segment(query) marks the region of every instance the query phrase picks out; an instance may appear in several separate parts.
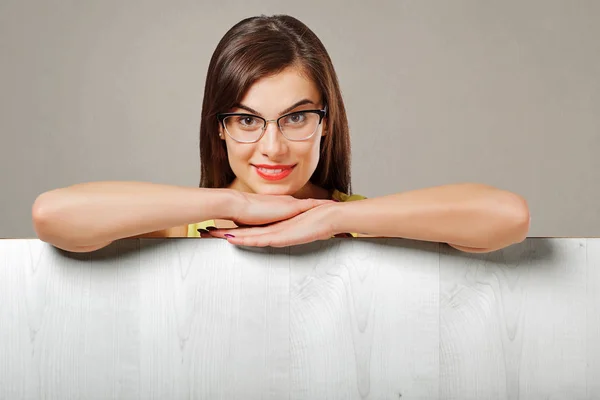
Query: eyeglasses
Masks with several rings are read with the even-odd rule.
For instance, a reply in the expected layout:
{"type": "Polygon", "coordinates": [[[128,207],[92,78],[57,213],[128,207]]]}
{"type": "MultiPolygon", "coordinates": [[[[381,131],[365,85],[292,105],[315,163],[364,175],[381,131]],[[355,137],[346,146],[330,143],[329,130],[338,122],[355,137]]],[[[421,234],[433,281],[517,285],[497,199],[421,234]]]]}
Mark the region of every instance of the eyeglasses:
{"type": "Polygon", "coordinates": [[[241,143],[253,143],[259,141],[264,134],[267,124],[271,122],[276,122],[282,134],[290,141],[302,141],[311,138],[316,132],[323,119],[327,113],[327,106],[321,110],[305,110],[289,113],[273,120],[269,120],[252,114],[242,113],[223,113],[217,114],[217,118],[229,136],[234,140],[241,143]]]}

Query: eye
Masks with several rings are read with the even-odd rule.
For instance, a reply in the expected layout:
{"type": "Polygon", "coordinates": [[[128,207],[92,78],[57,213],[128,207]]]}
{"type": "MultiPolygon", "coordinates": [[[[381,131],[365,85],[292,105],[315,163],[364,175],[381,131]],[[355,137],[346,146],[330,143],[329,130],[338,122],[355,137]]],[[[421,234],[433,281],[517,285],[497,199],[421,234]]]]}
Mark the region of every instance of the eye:
{"type": "Polygon", "coordinates": [[[258,119],[250,116],[241,116],[237,118],[237,123],[245,127],[250,127],[257,124],[258,123],[258,119]]]}
{"type": "Polygon", "coordinates": [[[304,122],[306,118],[306,117],[305,113],[296,113],[288,116],[284,119],[284,124],[289,125],[299,124],[304,122]]]}

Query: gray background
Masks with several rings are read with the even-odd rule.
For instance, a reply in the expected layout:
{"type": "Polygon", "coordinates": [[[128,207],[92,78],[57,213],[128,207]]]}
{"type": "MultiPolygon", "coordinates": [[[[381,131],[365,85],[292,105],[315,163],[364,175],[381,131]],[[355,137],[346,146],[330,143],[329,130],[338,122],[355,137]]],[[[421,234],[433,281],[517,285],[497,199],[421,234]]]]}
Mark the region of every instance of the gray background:
{"type": "Polygon", "coordinates": [[[370,197],[448,183],[476,181],[517,192],[528,200],[532,214],[531,236],[600,236],[600,122],[600,2],[596,1],[418,1],[357,2],[203,1],[41,1],[2,0],[0,7],[0,172],[0,237],[34,237],[30,211],[35,197],[43,191],[76,183],[97,180],[139,180],[197,187],[199,179],[198,126],[206,68],[217,42],[232,25],[244,17],[261,14],[288,13],[304,21],[323,40],[336,66],[348,110],[353,144],[353,191],[370,197]]]}

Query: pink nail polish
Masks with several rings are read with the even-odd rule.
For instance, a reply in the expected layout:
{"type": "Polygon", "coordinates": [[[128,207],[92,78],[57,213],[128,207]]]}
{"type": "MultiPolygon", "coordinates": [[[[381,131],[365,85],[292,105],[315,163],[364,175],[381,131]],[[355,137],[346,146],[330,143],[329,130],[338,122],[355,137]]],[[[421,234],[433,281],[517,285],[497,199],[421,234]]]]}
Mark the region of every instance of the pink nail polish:
{"type": "Polygon", "coordinates": [[[229,234],[224,234],[225,237],[229,238],[233,238],[236,236],[229,234]]]}

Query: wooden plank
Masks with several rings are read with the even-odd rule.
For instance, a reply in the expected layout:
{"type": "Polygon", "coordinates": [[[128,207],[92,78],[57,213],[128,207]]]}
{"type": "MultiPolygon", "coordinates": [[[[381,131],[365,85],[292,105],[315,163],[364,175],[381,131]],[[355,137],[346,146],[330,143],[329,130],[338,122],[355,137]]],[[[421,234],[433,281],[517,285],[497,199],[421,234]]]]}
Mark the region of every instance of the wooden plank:
{"type": "Polygon", "coordinates": [[[441,253],[440,270],[440,314],[441,318],[440,345],[440,390],[442,399],[533,399],[586,398],[587,333],[586,328],[586,239],[541,239],[527,241],[496,252],[484,254],[464,254],[445,246],[441,253]]]}
{"type": "Polygon", "coordinates": [[[438,398],[438,347],[439,339],[438,296],[438,244],[389,239],[361,239],[336,239],[314,243],[301,249],[292,249],[290,262],[291,278],[290,330],[292,373],[291,399],[384,399],[394,398],[427,399],[438,398]]]}
{"type": "Polygon", "coordinates": [[[600,238],[588,238],[586,247],[587,271],[587,328],[587,344],[588,354],[587,383],[587,399],[595,399],[600,398],[600,238]]]}
{"type": "Polygon", "coordinates": [[[208,398],[213,399],[286,398],[289,390],[289,271],[287,250],[267,249],[248,250],[217,239],[184,239],[176,240],[142,239],[141,264],[144,270],[141,294],[142,301],[141,320],[141,378],[144,383],[140,398],[208,398]]]}
{"type": "Polygon", "coordinates": [[[93,254],[68,254],[36,240],[0,241],[0,253],[3,257],[0,273],[2,310],[0,310],[2,359],[5,364],[0,370],[0,398],[102,398],[125,397],[138,394],[136,341],[138,324],[135,319],[138,298],[135,290],[138,262],[137,242],[119,243],[93,254]]]}
{"type": "Polygon", "coordinates": [[[214,399],[279,398],[377,399],[381,398],[464,399],[600,398],[600,248],[600,239],[532,239],[491,254],[467,254],[439,244],[398,239],[336,239],[283,249],[237,247],[216,239],[149,239],[120,241],[91,254],[68,254],[37,240],[0,240],[0,398],[209,398],[214,399]]]}

